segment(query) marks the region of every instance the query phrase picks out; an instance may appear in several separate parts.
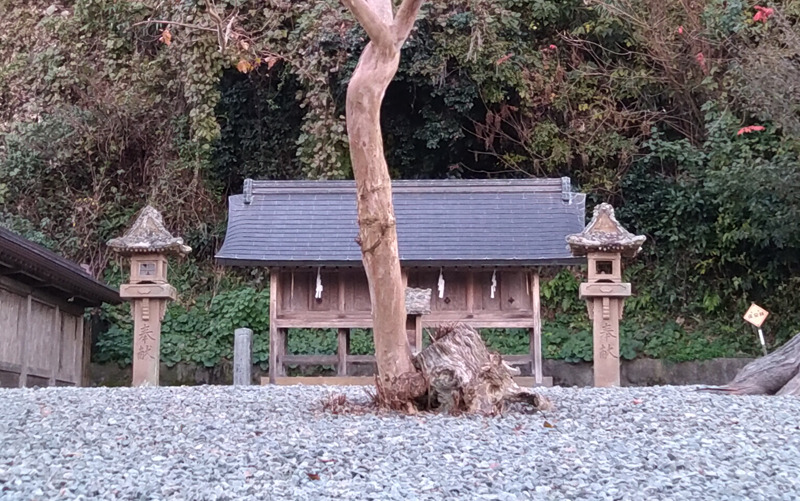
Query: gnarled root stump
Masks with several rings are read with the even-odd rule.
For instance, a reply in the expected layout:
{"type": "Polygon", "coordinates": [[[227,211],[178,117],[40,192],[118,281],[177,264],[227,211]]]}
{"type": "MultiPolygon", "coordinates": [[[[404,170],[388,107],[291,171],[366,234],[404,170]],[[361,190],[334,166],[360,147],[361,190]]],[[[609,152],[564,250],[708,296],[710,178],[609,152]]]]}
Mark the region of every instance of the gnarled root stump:
{"type": "Polygon", "coordinates": [[[800,335],[796,335],[777,350],[770,354],[755,360],[741,369],[734,379],[728,385],[718,388],[704,388],[704,390],[742,395],[789,395],[800,396],[800,335]]]}
{"type": "Polygon", "coordinates": [[[520,373],[503,362],[499,354],[489,352],[477,331],[464,324],[456,324],[437,329],[432,335],[432,343],[415,357],[414,362],[427,384],[428,389],[425,397],[428,408],[436,408],[453,413],[475,413],[490,415],[501,413],[507,403],[518,402],[528,403],[537,410],[545,410],[551,407],[549,401],[543,397],[518,386],[512,378],[520,373]]]}

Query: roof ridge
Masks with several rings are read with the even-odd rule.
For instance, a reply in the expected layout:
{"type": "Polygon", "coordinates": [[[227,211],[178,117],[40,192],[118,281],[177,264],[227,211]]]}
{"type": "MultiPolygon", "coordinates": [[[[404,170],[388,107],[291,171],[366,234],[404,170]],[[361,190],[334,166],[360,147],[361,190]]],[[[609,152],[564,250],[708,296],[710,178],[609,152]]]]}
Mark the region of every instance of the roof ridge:
{"type": "MultiPolygon", "coordinates": [[[[392,192],[414,192],[427,193],[446,192],[450,193],[465,192],[483,193],[506,192],[540,192],[562,193],[565,188],[570,189],[571,184],[568,177],[562,178],[550,178],[471,180],[457,179],[423,180],[392,180],[392,192]]],[[[312,194],[323,193],[347,193],[355,191],[355,181],[349,180],[256,180],[246,179],[244,185],[244,194],[248,196],[262,194],[297,192],[312,194]]]]}

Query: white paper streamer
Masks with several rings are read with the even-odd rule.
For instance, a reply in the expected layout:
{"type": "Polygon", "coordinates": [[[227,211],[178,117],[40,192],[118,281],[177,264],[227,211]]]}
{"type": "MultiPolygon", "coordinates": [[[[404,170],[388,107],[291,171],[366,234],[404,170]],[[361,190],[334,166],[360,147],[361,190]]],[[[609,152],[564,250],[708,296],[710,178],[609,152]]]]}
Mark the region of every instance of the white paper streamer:
{"type": "Polygon", "coordinates": [[[440,267],[440,274],[438,280],[438,292],[439,298],[443,298],[444,296],[445,282],[443,275],[442,269],[440,267]]]}
{"type": "Polygon", "coordinates": [[[319,267],[317,271],[316,283],[315,298],[317,299],[321,299],[322,297],[323,288],[321,280],[320,269],[319,267]]]}
{"type": "Polygon", "coordinates": [[[496,274],[496,270],[494,270],[493,273],[491,280],[490,296],[493,300],[495,298],[495,294],[497,286],[496,274]]]}

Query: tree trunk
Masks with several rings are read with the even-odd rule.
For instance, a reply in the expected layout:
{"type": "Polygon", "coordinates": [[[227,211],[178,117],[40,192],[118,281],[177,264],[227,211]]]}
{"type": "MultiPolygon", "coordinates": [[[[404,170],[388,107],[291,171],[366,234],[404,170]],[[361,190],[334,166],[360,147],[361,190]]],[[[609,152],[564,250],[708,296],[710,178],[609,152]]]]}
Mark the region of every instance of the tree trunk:
{"type": "Polygon", "coordinates": [[[502,413],[507,403],[520,402],[530,404],[537,410],[547,410],[551,403],[542,397],[518,386],[512,378],[520,372],[504,363],[500,355],[488,351],[478,332],[463,323],[445,327],[432,334],[432,343],[415,357],[415,362],[428,384],[427,403],[429,408],[436,408],[453,413],[465,412],[492,415],[502,413]]]}
{"type": "Polygon", "coordinates": [[[734,379],[728,385],[718,388],[704,388],[704,390],[722,392],[741,395],[791,395],[800,396],[800,335],[796,335],[777,350],[770,354],[755,360],[741,369],[734,379]]]}
{"type": "Polygon", "coordinates": [[[361,248],[363,261],[369,285],[372,308],[374,340],[379,377],[389,383],[404,374],[415,371],[405,329],[406,313],[404,298],[405,292],[400,266],[390,178],[384,154],[380,120],[380,110],[386,89],[397,72],[401,47],[410,33],[422,0],[404,0],[393,19],[391,0],[343,0],[367,33],[370,39],[349,82],[346,103],[346,116],[350,153],[357,191],[359,234],[357,241],[361,248]]]}
{"type": "Polygon", "coordinates": [[[397,409],[440,407],[451,412],[474,412],[489,414],[501,412],[506,402],[523,401],[542,409],[543,399],[516,386],[512,378],[513,370],[503,363],[499,355],[489,353],[477,332],[467,326],[459,325],[440,332],[433,343],[413,360],[406,332],[405,288],[401,274],[390,178],[385,158],[380,123],[380,109],[386,90],[398,68],[401,47],[410,34],[422,0],[404,0],[393,17],[391,0],[342,0],[370,37],[348,85],[346,104],[347,131],[354,177],[356,182],[359,231],[358,239],[369,285],[372,308],[375,350],[378,371],[376,400],[385,406],[397,409]]]}

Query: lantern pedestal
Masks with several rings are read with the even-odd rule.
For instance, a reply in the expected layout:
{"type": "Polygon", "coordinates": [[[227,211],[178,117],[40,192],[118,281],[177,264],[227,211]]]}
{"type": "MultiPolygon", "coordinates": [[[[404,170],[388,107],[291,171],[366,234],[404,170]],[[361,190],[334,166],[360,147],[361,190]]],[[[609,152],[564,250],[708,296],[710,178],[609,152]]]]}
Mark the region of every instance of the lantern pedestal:
{"type": "Polygon", "coordinates": [[[184,244],[182,239],[173,237],[164,227],[161,214],[149,205],[142,210],[136,221],[123,237],[110,240],[107,245],[122,255],[130,257],[131,274],[129,283],[120,286],[120,297],[131,301],[134,322],[133,343],[133,369],[132,386],[158,386],[159,380],[161,324],[166,310],[167,302],[176,298],[176,289],[167,283],[167,254],[185,255],[192,249],[184,244]]]}
{"type": "Polygon", "coordinates": [[[574,256],[586,256],[588,265],[587,282],[580,285],[579,297],[587,301],[588,314],[593,324],[593,360],[594,386],[599,387],[619,386],[621,382],[619,352],[619,323],[622,317],[625,298],[631,296],[631,284],[622,282],[622,257],[634,257],[640,250],[645,237],[632,235],[619,224],[615,218],[613,208],[608,204],[601,204],[594,209],[593,218],[582,233],[568,236],[567,241],[574,256]]]}

